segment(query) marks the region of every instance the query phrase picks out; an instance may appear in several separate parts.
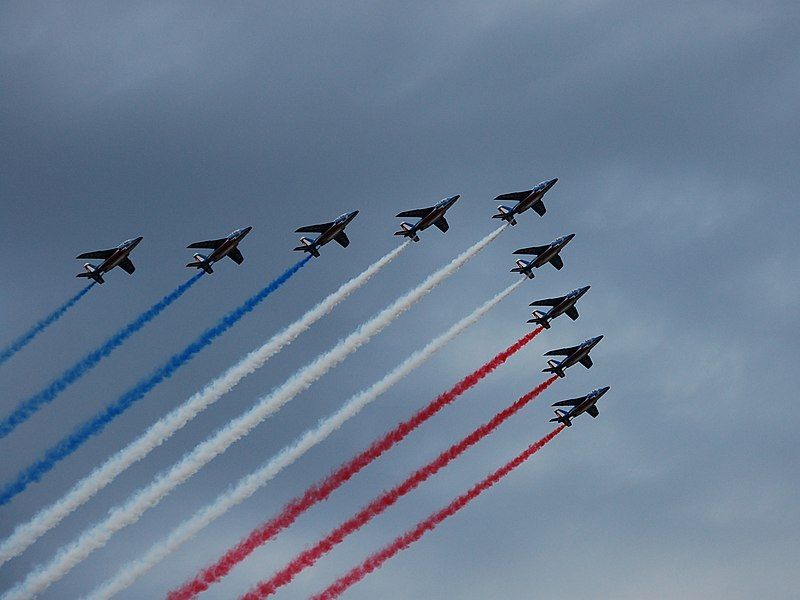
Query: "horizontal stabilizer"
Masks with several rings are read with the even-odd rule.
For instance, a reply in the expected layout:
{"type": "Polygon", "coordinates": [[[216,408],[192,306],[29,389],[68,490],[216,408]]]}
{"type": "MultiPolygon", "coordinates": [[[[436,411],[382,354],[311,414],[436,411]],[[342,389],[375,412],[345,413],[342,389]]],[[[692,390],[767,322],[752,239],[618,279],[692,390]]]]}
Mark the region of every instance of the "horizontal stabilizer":
{"type": "Polygon", "coordinates": [[[118,266],[124,270],[129,275],[134,273],[135,267],[130,258],[127,257],[121,261],[118,266]]]}
{"type": "Polygon", "coordinates": [[[228,252],[227,256],[231,259],[237,264],[242,264],[244,258],[241,252],[238,248],[239,247],[235,247],[228,252]]]}
{"type": "Polygon", "coordinates": [[[76,277],[83,278],[90,278],[99,284],[103,284],[104,280],[100,273],[95,271],[90,272],[83,272],[76,275],[76,277]]]}
{"type": "Polygon", "coordinates": [[[404,211],[396,215],[396,217],[409,218],[411,217],[416,218],[424,218],[434,210],[433,206],[427,208],[423,208],[404,211]]]}
{"type": "Polygon", "coordinates": [[[112,249],[102,250],[84,253],[77,256],[76,259],[100,259],[104,260],[112,256],[116,250],[116,248],[112,249]]]}
{"type": "Polygon", "coordinates": [[[226,240],[228,238],[222,238],[220,239],[203,241],[190,244],[187,248],[194,249],[200,249],[198,248],[207,249],[215,249],[222,245],[226,240]]]}
{"type": "Polygon", "coordinates": [[[433,223],[435,226],[443,232],[447,232],[449,228],[449,225],[444,216],[442,216],[433,223]]]}
{"type": "Polygon", "coordinates": [[[333,224],[333,222],[329,222],[327,223],[312,225],[301,227],[295,230],[296,233],[322,233],[328,230],[333,224]]]}
{"type": "Polygon", "coordinates": [[[549,246],[533,246],[531,247],[521,248],[513,252],[513,254],[538,255],[542,254],[543,252],[549,248],[549,246]]]}
{"type": "Polygon", "coordinates": [[[523,200],[529,196],[533,189],[529,190],[508,193],[497,196],[494,200],[501,200],[519,201],[523,200]]]}

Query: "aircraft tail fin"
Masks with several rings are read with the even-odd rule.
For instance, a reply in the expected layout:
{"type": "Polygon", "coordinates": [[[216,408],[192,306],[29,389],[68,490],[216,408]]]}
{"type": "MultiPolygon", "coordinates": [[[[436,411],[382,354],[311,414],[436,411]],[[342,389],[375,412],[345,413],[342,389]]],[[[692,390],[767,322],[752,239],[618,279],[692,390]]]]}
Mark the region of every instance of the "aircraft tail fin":
{"type": "Polygon", "coordinates": [[[535,276],[532,269],[529,267],[529,263],[521,259],[516,261],[517,267],[511,269],[510,272],[519,273],[524,275],[530,279],[533,279],[535,276]]]}
{"type": "Polygon", "coordinates": [[[186,267],[192,267],[201,269],[208,274],[212,274],[213,270],[210,263],[208,262],[207,257],[198,253],[194,255],[194,261],[186,264],[186,267]]]}
{"type": "Polygon", "coordinates": [[[316,246],[314,246],[313,241],[306,237],[302,237],[300,241],[301,245],[292,249],[295,251],[301,251],[310,253],[313,257],[319,258],[320,254],[316,246]]]}
{"type": "Polygon", "coordinates": [[[562,423],[568,427],[571,426],[571,421],[568,417],[566,412],[562,410],[557,409],[554,411],[556,416],[557,417],[550,419],[550,422],[557,422],[562,423]]]}
{"type": "Polygon", "coordinates": [[[513,213],[513,209],[509,207],[501,204],[498,208],[498,213],[492,216],[492,218],[497,218],[502,219],[509,223],[512,226],[517,224],[516,220],[513,213]]]}
{"type": "Polygon", "coordinates": [[[560,378],[564,378],[565,376],[564,370],[561,367],[560,363],[553,360],[548,360],[547,363],[549,365],[548,368],[543,369],[542,372],[547,372],[555,374],[560,378]]]}
{"type": "Polygon", "coordinates": [[[396,235],[408,237],[414,241],[419,243],[420,239],[414,230],[412,225],[404,221],[400,223],[401,230],[394,233],[396,235]]]}
{"type": "Polygon", "coordinates": [[[546,318],[545,314],[537,310],[534,310],[532,316],[533,317],[526,322],[531,323],[535,323],[547,329],[551,328],[550,327],[550,323],[546,318]]]}
{"type": "Polygon", "coordinates": [[[80,273],[76,275],[76,277],[83,278],[89,278],[99,284],[103,284],[104,280],[100,272],[98,272],[95,266],[87,262],[84,266],[85,272],[80,273]]]}

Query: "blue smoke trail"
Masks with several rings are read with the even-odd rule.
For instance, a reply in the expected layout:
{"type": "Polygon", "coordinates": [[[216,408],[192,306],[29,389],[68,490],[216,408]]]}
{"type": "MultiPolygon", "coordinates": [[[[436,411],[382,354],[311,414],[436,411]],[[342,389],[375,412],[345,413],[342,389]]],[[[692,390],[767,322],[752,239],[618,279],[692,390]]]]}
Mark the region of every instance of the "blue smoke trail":
{"type": "Polygon", "coordinates": [[[0,352],[0,365],[3,364],[32,341],[35,337],[49,326],[58,320],[88,292],[93,287],[94,281],[81,290],[75,295],[49,315],[41,320],[31,328],[28,332],[21,336],[0,352]]]}
{"type": "Polygon", "coordinates": [[[197,354],[251,311],[262,301],[281,286],[312,258],[307,256],[294,265],[238,307],[220,319],[217,324],[205,331],[182,351],[174,355],[164,364],[115,401],[93,417],[79,426],[68,436],[46,451],[42,457],[20,472],[15,480],[5,485],[0,492],[0,506],[7,504],[11,499],[26,489],[28,485],[39,480],[59,462],[75,451],[87,440],[103,431],[106,426],[163,381],[168,378],[197,354]]]}
{"type": "Polygon", "coordinates": [[[106,341],[102,346],[91,352],[53,381],[44,389],[20,403],[11,414],[0,422],[0,439],[4,438],[46,404],[52,401],[63,391],[80,378],[109,354],[181,296],[204,274],[200,272],[174,290],[106,341]]]}

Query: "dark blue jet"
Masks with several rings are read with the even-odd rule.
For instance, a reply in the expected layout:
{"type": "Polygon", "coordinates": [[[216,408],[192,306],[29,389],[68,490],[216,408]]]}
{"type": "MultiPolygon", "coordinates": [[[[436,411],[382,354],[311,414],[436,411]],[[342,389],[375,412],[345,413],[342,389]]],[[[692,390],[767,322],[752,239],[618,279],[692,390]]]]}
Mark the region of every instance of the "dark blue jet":
{"type": "Polygon", "coordinates": [[[556,407],[567,406],[572,407],[567,411],[557,409],[554,411],[557,416],[549,421],[562,423],[567,426],[571,426],[572,419],[585,412],[595,418],[598,416],[599,412],[596,405],[597,401],[611,388],[607,386],[602,388],[596,389],[585,396],[566,400],[554,403],[552,406],[556,407]]]}
{"type": "Polygon", "coordinates": [[[211,249],[212,251],[208,256],[198,253],[194,254],[194,261],[187,264],[186,267],[199,268],[209,274],[213,273],[212,264],[227,256],[237,264],[241,264],[244,258],[237,246],[252,229],[251,226],[243,228],[235,230],[226,237],[214,240],[208,240],[191,244],[186,248],[195,249],[211,249]]]}
{"type": "Polygon", "coordinates": [[[554,360],[548,360],[548,368],[544,368],[542,372],[548,372],[553,373],[562,378],[565,377],[565,369],[578,363],[580,363],[588,369],[592,367],[593,363],[589,354],[592,349],[603,339],[602,335],[589,339],[576,346],[552,350],[544,354],[544,356],[564,356],[565,358],[559,362],[554,360]]]}
{"type": "Polygon", "coordinates": [[[129,257],[130,252],[142,241],[143,237],[139,237],[127,240],[115,248],[84,253],[77,256],[76,259],[101,259],[104,261],[99,265],[94,265],[90,263],[84,263],[85,272],[77,274],[76,277],[86,278],[90,278],[99,284],[104,284],[103,274],[118,266],[129,274],[133,274],[135,267],[129,257]]]}
{"type": "Polygon", "coordinates": [[[531,323],[535,323],[545,328],[550,328],[550,321],[564,313],[573,320],[577,320],[579,315],[575,305],[580,298],[590,289],[590,285],[574,290],[563,296],[536,301],[531,303],[530,306],[547,306],[551,307],[545,314],[535,309],[531,319],[526,322],[531,323]]]}
{"type": "Polygon", "coordinates": [[[403,221],[400,226],[402,229],[394,234],[411,238],[415,242],[419,241],[418,233],[433,225],[443,232],[447,232],[449,228],[449,224],[445,218],[446,211],[453,206],[460,197],[460,195],[455,195],[441,200],[435,205],[431,207],[411,210],[399,213],[396,217],[412,217],[421,219],[413,225],[403,221]]]}
{"type": "Polygon", "coordinates": [[[557,183],[558,179],[556,178],[550,180],[542,181],[531,189],[523,191],[504,194],[497,196],[494,200],[507,201],[516,201],[516,205],[512,207],[501,205],[498,208],[499,213],[491,217],[502,219],[515,226],[517,222],[515,217],[520,214],[531,208],[541,216],[545,214],[546,208],[542,200],[543,196],[557,183]]]}
{"type": "Polygon", "coordinates": [[[343,247],[347,247],[350,242],[344,230],[349,223],[356,217],[359,211],[357,210],[352,212],[343,214],[331,222],[320,224],[301,227],[295,230],[296,233],[304,233],[308,232],[321,234],[314,240],[304,237],[301,238],[301,245],[292,250],[299,251],[307,252],[316,257],[320,257],[319,248],[332,240],[334,240],[343,247]]]}
{"type": "Polygon", "coordinates": [[[531,279],[534,278],[533,269],[538,268],[549,262],[553,266],[558,270],[563,268],[563,262],[559,254],[564,247],[575,237],[575,234],[570,234],[556,239],[547,245],[522,248],[514,251],[514,255],[536,255],[535,259],[531,261],[527,261],[520,259],[516,261],[517,267],[510,271],[520,273],[531,279]]]}

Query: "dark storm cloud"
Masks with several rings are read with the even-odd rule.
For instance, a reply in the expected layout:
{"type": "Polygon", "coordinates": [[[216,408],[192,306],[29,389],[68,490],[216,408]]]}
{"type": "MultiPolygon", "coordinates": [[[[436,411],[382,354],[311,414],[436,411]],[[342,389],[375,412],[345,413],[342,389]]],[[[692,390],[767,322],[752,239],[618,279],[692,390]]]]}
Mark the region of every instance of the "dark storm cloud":
{"type": "Polygon", "coordinates": [[[231,597],[276,568],[383,487],[387,487],[538,382],[544,350],[605,332],[591,372],[576,368],[533,406],[348,542],[287,590],[287,597],[311,593],[546,432],[547,403],[609,384],[599,419],[579,422],[527,466],[350,592],[352,598],[461,597],[791,597],[798,586],[797,418],[791,359],[797,355],[798,153],[798,9],[795,3],[476,2],[399,5],[262,3],[105,5],[5,4],[0,21],[2,180],[0,335],[8,340],[76,290],[74,255],[143,234],[134,277],[116,273],[52,330],[3,368],[4,411],[184,278],[185,244],[252,224],[242,267],[227,264],[16,437],[0,472],[5,481],[53,439],[103,406],[292,261],[293,228],[359,208],[349,249],[331,248],[257,313],[9,507],[1,516],[4,535],[228,365],[392,246],[393,214],[461,192],[447,236],[431,231],[384,273],[213,409],[0,572],[4,589],[255,399],[488,230],[493,197],[557,175],[545,218],[527,215],[488,250],[377,339],[208,467],[51,590],[48,597],[72,597],[90,588],[330,411],[509,281],[510,251],[575,231],[560,273],[548,268],[451,347],[243,505],[232,511],[128,591],[128,598],[155,597],[209,560],[313,481],[522,333],[528,302],[590,283],[577,323],[561,320],[501,370],[301,520],[275,544],[260,551],[217,588],[218,597],[231,597]]]}

